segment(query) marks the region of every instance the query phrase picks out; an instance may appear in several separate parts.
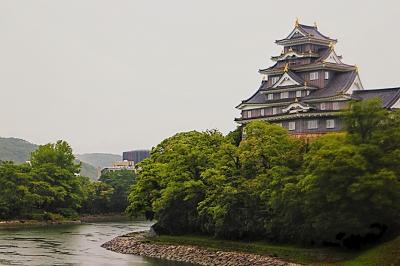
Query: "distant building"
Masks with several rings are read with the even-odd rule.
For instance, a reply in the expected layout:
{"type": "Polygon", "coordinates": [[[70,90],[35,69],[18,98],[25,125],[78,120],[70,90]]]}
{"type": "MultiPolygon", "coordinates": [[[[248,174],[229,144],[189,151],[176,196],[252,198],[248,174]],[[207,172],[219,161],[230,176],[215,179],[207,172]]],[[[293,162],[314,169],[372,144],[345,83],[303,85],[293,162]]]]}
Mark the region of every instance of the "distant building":
{"type": "Polygon", "coordinates": [[[124,161],[120,161],[114,162],[112,166],[110,167],[106,167],[101,170],[101,174],[104,174],[108,172],[113,172],[123,170],[135,171],[135,164],[133,161],[129,161],[125,160],[124,161]]]}
{"type": "Polygon", "coordinates": [[[123,152],[123,160],[126,161],[132,161],[136,164],[149,157],[150,155],[150,151],[148,150],[135,150],[131,151],[123,152]]]}
{"type": "Polygon", "coordinates": [[[269,68],[258,70],[264,77],[260,87],[251,97],[243,101],[237,107],[241,112],[241,117],[235,119],[237,123],[243,125],[254,120],[262,120],[277,124],[287,129],[289,133],[298,136],[314,136],[329,132],[339,131],[343,129],[343,123],[339,113],[348,108],[349,101],[376,98],[382,99],[382,107],[390,110],[400,108],[400,88],[364,89],[356,66],[343,63],[342,57],[336,54],[334,46],[337,41],[322,34],[316,26],[303,25],[296,21],[294,29],[286,38],[276,41],[276,44],[283,46],[282,53],[271,58],[276,63],[269,68]]]}
{"type": "Polygon", "coordinates": [[[110,167],[106,167],[101,170],[101,174],[103,174],[107,172],[112,172],[121,170],[125,170],[136,171],[135,165],[140,162],[146,158],[150,156],[150,154],[149,150],[135,150],[131,151],[123,152],[123,161],[119,161],[112,163],[114,164],[110,167]]]}

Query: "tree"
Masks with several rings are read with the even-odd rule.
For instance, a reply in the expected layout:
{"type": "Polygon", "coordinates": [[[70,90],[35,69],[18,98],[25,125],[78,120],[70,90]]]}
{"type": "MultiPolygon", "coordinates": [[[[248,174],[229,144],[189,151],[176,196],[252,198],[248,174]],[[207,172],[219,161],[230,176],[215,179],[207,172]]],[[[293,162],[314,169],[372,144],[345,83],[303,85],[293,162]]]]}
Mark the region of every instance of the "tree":
{"type": "Polygon", "coordinates": [[[87,188],[87,197],[84,202],[82,209],[83,213],[96,214],[100,214],[109,212],[111,208],[111,198],[115,190],[109,185],[103,182],[97,181],[93,182],[89,182],[87,188]]]}
{"type": "Polygon", "coordinates": [[[368,142],[372,137],[375,132],[379,130],[379,128],[384,120],[388,115],[387,110],[383,109],[380,99],[376,98],[363,101],[357,101],[351,102],[350,106],[349,111],[344,114],[346,128],[353,143],[362,144],[368,142]]]}
{"type": "Polygon", "coordinates": [[[113,171],[105,173],[100,176],[99,180],[113,189],[113,193],[111,194],[109,208],[109,212],[123,212],[127,207],[128,203],[127,199],[130,188],[133,184],[135,180],[135,173],[131,171],[127,170],[122,170],[118,171],[113,171]]]}
{"type": "Polygon", "coordinates": [[[29,190],[29,186],[30,178],[28,174],[29,172],[29,165],[16,165],[11,162],[1,162],[0,165],[0,219],[8,219],[17,217],[28,213],[32,211],[32,204],[35,197],[29,190]]]}
{"type": "Polygon", "coordinates": [[[177,134],[163,141],[152,150],[150,157],[139,164],[140,170],[137,177],[136,182],[133,186],[129,196],[129,205],[126,211],[131,215],[137,215],[144,214],[150,218],[154,216],[157,218],[159,230],[164,230],[170,233],[180,233],[193,230],[198,227],[196,206],[204,197],[204,189],[202,173],[208,169],[214,166],[213,155],[218,151],[221,144],[225,142],[224,136],[216,131],[199,132],[194,131],[190,132],[177,134]]]}
{"type": "MultiPolygon", "coordinates": [[[[308,235],[304,236],[307,240],[337,242],[344,244],[354,237],[361,239],[369,234],[373,234],[375,230],[374,225],[386,226],[393,226],[399,215],[400,189],[400,184],[391,169],[379,169],[371,173],[368,160],[363,155],[362,148],[347,142],[345,137],[327,135],[312,143],[310,151],[305,158],[305,176],[299,181],[298,185],[301,192],[301,201],[306,218],[301,230],[307,232],[308,235]]],[[[360,244],[359,240],[356,245],[360,244]]]]}
{"type": "MultiPolygon", "coordinates": [[[[64,141],[59,141],[54,144],[48,144],[40,146],[37,150],[32,153],[31,161],[32,167],[30,175],[32,176],[32,182],[30,182],[30,190],[35,194],[41,196],[35,203],[37,208],[49,212],[61,212],[68,208],[73,211],[78,211],[81,207],[85,196],[81,181],[82,177],[78,176],[80,165],[75,163],[75,158],[68,143],[64,141]]],[[[67,214],[71,212],[67,209],[67,214]]]]}
{"type": "Polygon", "coordinates": [[[30,162],[33,167],[43,165],[49,163],[53,164],[74,174],[79,174],[80,170],[80,164],[75,163],[75,157],[73,153],[72,149],[66,141],[59,140],[55,143],[51,143],[44,145],[39,146],[39,148],[33,152],[32,151],[30,162]]]}
{"type": "Polygon", "coordinates": [[[302,158],[302,151],[303,147],[300,141],[289,136],[286,130],[281,127],[260,121],[255,121],[250,123],[244,128],[246,137],[244,139],[240,144],[239,149],[240,159],[242,167],[242,176],[248,178],[252,178],[260,174],[265,173],[274,167],[279,166],[286,166],[292,169],[297,169],[301,166],[302,158]]]}

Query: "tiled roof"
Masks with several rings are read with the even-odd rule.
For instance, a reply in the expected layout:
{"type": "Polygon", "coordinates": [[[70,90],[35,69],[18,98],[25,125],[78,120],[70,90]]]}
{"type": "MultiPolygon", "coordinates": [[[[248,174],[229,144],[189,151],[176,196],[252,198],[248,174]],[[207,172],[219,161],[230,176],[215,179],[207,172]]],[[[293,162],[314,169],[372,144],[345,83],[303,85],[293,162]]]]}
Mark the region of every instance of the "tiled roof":
{"type": "Polygon", "coordinates": [[[320,57],[315,61],[318,62],[323,62],[331,53],[331,49],[325,49],[325,50],[321,52],[320,57]]]}
{"type": "Polygon", "coordinates": [[[313,26],[303,25],[304,24],[299,24],[299,28],[304,31],[308,34],[309,34],[318,39],[327,40],[332,40],[332,39],[324,35],[318,31],[317,27],[313,26]]]}
{"type": "MultiPolygon", "coordinates": [[[[331,41],[336,42],[336,40],[332,39],[329,37],[324,35],[320,32],[318,31],[317,27],[313,26],[304,25],[299,23],[297,29],[301,31],[304,35],[313,37],[316,39],[326,41],[331,41]]],[[[293,38],[288,38],[290,35],[285,38],[280,40],[277,40],[277,42],[284,41],[292,39],[293,38]]]]}
{"type": "Polygon", "coordinates": [[[266,84],[265,80],[261,85],[259,89],[258,89],[256,93],[255,93],[249,98],[243,101],[242,102],[242,103],[253,104],[260,104],[265,103],[265,94],[264,96],[261,92],[261,88],[266,84]]]}
{"type": "Polygon", "coordinates": [[[339,94],[347,90],[351,85],[355,79],[357,75],[357,71],[350,71],[348,72],[338,73],[334,75],[332,79],[330,81],[325,88],[319,89],[313,92],[311,92],[309,96],[304,97],[304,99],[308,99],[321,98],[334,96],[339,94]]]}
{"type": "Polygon", "coordinates": [[[353,92],[353,96],[357,99],[361,99],[366,100],[364,99],[380,98],[382,101],[382,107],[387,108],[391,108],[400,98],[400,86],[395,88],[373,89],[358,90],[353,92]]]}

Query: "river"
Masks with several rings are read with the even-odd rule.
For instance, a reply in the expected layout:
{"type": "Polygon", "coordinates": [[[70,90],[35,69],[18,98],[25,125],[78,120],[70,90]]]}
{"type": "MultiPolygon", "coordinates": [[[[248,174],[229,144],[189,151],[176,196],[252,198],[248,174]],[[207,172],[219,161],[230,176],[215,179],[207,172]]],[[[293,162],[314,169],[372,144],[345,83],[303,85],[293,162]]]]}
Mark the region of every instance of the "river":
{"type": "Polygon", "coordinates": [[[76,225],[59,225],[11,229],[0,229],[0,265],[69,265],[118,266],[122,265],[126,266],[134,265],[159,266],[163,265],[172,266],[186,266],[191,264],[174,262],[131,255],[121,254],[112,252],[100,247],[105,242],[119,235],[135,231],[141,231],[149,229],[150,223],[142,221],[131,221],[127,222],[113,222],[87,223],[76,225]]]}

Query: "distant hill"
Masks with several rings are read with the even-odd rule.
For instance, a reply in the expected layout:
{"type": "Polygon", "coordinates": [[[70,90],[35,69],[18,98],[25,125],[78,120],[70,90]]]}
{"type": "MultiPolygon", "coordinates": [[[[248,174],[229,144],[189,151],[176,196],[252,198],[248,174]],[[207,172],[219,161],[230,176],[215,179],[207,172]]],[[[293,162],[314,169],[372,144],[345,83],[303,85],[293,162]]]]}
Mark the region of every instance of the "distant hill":
{"type": "Polygon", "coordinates": [[[0,136],[0,160],[5,161],[13,161],[17,163],[22,163],[27,161],[30,157],[31,152],[37,149],[38,145],[30,143],[30,142],[20,139],[14,138],[1,138],[0,136]]]}
{"type": "MultiPolygon", "coordinates": [[[[94,166],[87,163],[81,161],[81,170],[80,175],[88,177],[94,180],[97,180],[99,178],[97,169],[94,166]]],[[[78,159],[77,161],[79,161],[78,159]]]]}
{"type": "MultiPolygon", "coordinates": [[[[34,144],[22,139],[14,138],[4,138],[0,137],[0,161],[12,161],[16,163],[23,163],[29,160],[31,153],[38,148],[38,145],[34,144]]],[[[98,179],[97,171],[96,167],[85,162],[82,162],[81,171],[81,175],[89,177],[93,179],[98,179]]]]}
{"type": "Polygon", "coordinates": [[[97,167],[102,168],[112,166],[113,163],[117,161],[121,161],[122,160],[122,156],[116,154],[98,153],[87,153],[85,154],[78,154],[77,153],[76,158],[83,162],[85,162],[92,165],[97,168],[97,167]]]}

